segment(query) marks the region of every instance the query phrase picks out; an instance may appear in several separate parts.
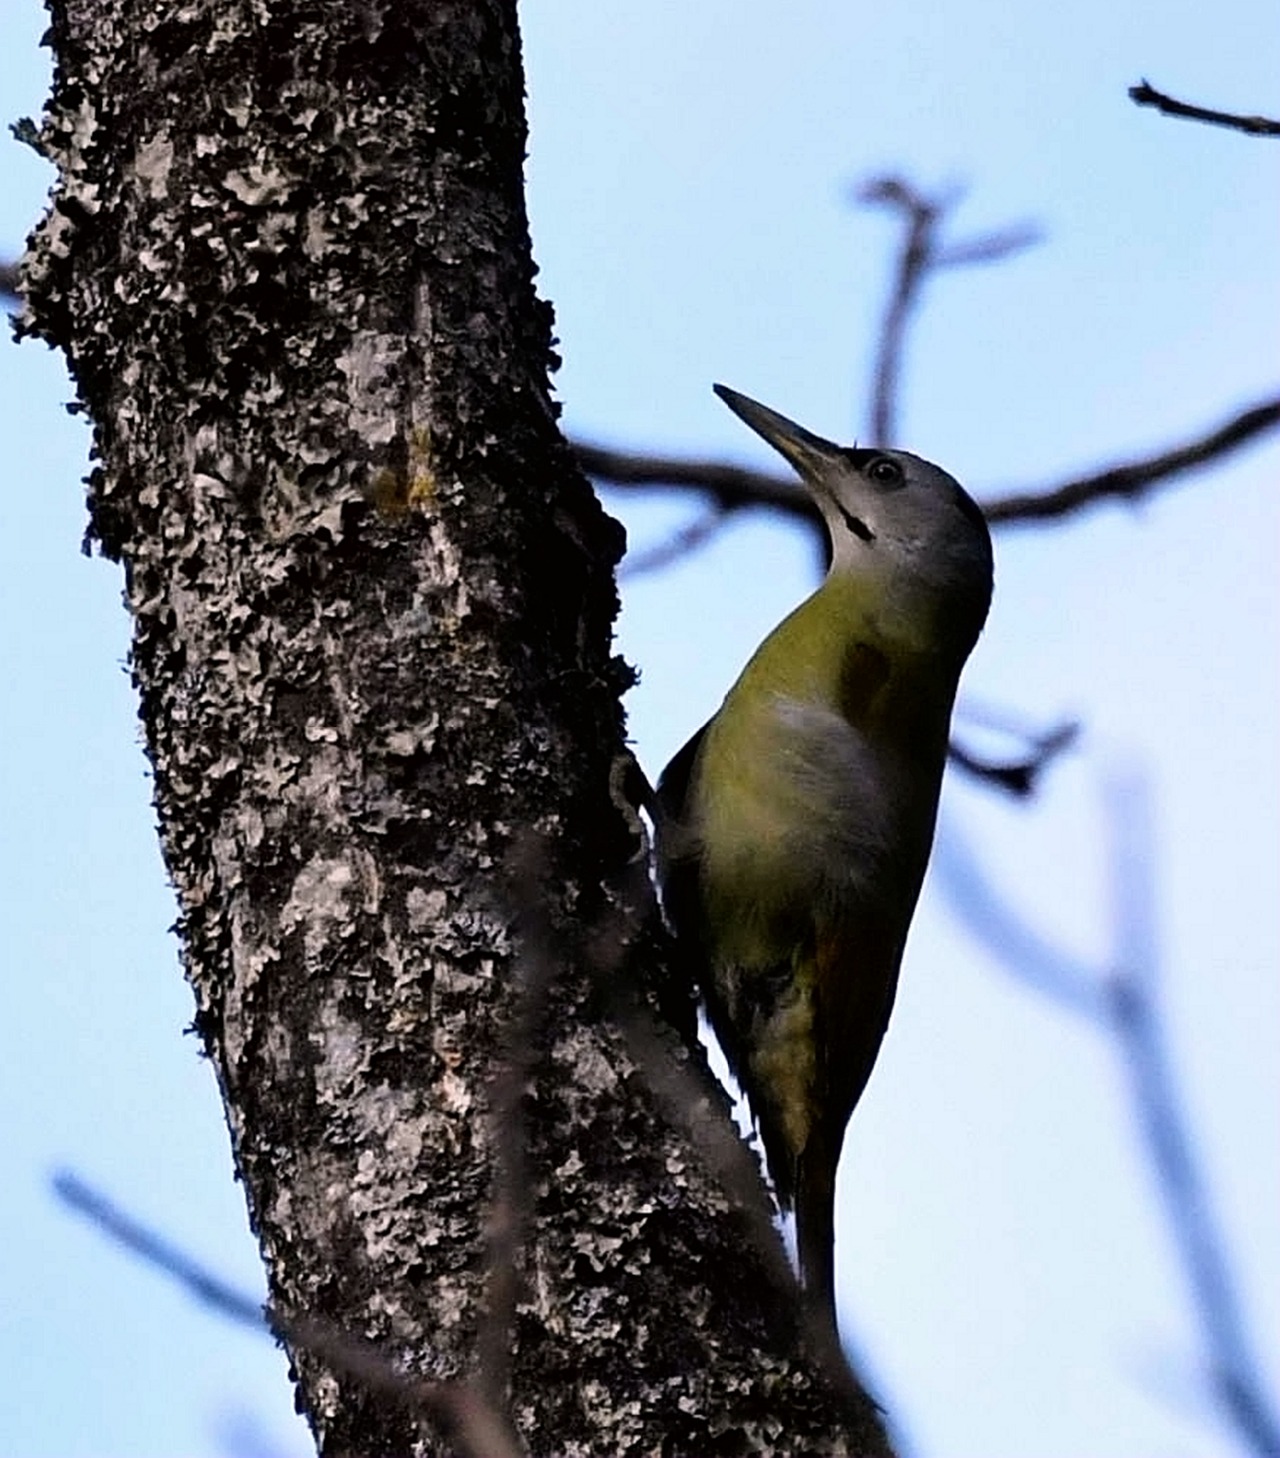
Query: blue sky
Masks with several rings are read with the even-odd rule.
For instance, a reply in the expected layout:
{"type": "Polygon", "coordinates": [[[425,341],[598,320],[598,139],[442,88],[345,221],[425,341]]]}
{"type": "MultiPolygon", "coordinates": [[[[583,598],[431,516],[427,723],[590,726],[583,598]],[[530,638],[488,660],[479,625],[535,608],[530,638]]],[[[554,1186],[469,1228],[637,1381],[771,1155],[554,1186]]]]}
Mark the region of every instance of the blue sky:
{"type": "MultiPolygon", "coordinates": [[[[1040,484],[1191,435],[1277,388],[1279,148],[1135,110],[1124,93],[1141,76],[1190,98],[1245,111],[1278,111],[1275,12],[1254,0],[1150,7],[1128,0],[1050,8],[948,0],[917,10],[832,4],[575,5],[548,0],[524,11],[531,111],[530,210],[543,291],[556,305],[566,364],[557,381],[569,430],[601,441],[774,464],[709,391],[719,378],[832,437],[864,429],[867,364],[894,236],[887,218],[848,206],[849,184],[892,167],[928,187],[967,182],[957,234],[1033,218],[1047,241],[1001,269],[949,274],[933,283],[908,351],[902,443],[945,464],[976,493],[1040,484]]],[[[5,1299],[0,1305],[0,1454],[62,1458],[307,1451],[292,1422],[283,1362],[266,1344],[221,1325],[53,1206],[47,1173],[69,1163],[248,1288],[258,1279],[210,1073],[183,1032],[192,1007],[179,973],[125,662],[128,638],[115,567],[79,555],[86,434],[60,407],[70,391],[57,359],[31,343],[0,346],[0,402],[7,445],[0,570],[4,972],[0,982],[0,1106],[8,1171],[0,1193],[5,1299]]],[[[1280,1392],[1280,835],[1276,442],[1168,489],[1137,510],[1107,505],[1061,528],[1000,535],[994,613],[966,677],[965,697],[1042,724],[1077,716],[1084,738],[1029,807],[950,783],[943,832],[972,846],[1024,916],[1082,960],[1104,960],[1111,938],[1103,789],[1115,774],[1139,774],[1151,799],[1162,987],[1173,1055],[1272,1393],[1280,1392]]],[[[920,1458],[1217,1458],[1242,1451],[1209,1404],[1198,1337],[1110,1044],[1009,978],[956,916],[944,875],[933,875],[913,931],[895,1023],[845,1149],[838,1262],[844,1319],[920,1458]]],[[[637,751],[652,773],[711,712],[758,640],[814,583],[810,544],[773,521],[742,519],[672,571],[627,580],[620,643],[643,675],[629,702],[637,751]]],[[[0,91],[5,118],[38,112],[47,74],[35,4],[11,0],[0,22],[0,91]]],[[[40,162],[13,143],[0,155],[0,252],[15,254],[49,182],[40,162]]],[[[656,542],[697,511],[690,500],[609,496],[637,544],[656,542]]]]}

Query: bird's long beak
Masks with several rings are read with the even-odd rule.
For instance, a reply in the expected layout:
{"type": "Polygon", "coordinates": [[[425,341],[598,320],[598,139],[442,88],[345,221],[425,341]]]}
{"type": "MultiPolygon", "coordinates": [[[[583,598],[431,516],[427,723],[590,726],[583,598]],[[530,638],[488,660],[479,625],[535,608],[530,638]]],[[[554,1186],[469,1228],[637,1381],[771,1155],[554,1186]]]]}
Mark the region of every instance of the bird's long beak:
{"type": "Polygon", "coordinates": [[[773,410],[718,382],[713,388],[718,397],[745,423],[788,460],[809,483],[821,480],[824,468],[839,463],[841,452],[838,446],[812,433],[773,410]]]}

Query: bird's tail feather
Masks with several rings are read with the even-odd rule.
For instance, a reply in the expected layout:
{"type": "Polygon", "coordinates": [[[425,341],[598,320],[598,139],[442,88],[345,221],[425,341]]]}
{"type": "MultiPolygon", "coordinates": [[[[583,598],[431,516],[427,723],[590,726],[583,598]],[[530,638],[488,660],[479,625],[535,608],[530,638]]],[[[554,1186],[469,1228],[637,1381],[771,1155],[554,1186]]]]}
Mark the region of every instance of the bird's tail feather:
{"type": "Polygon", "coordinates": [[[836,1329],[834,1285],[834,1204],[836,1161],[812,1139],[797,1162],[794,1200],[797,1246],[804,1298],[810,1308],[821,1314],[836,1329]]]}

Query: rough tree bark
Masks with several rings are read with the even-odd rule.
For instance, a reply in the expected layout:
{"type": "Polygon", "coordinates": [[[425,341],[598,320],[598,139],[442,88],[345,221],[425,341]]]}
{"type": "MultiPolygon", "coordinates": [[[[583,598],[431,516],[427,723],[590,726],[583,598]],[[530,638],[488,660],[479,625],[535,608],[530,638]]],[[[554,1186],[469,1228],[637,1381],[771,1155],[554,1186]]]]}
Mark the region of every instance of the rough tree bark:
{"type": "MultiPolygon", "coordinates": [[[[198,1028],[220,1083],[239,1171],[277,1307],[373,1342],[406,1373],[445,1379],[475,1376],[492,1262],[485,1257],[496,1142],[485,1112],[522,963],[507,866],[511,845],[536,832],[556,945],[581,948],[636,845],[609,791],[622,736],[623,667],[609,655],[619,528],[605,517],[562,443],[549,397],[550,310],[535,297],[522,194],[523,89],[514,3],[488,0],[51,0],[55,93],[35,140],[61,174],[25,262],[26,328],[64,349],[94,428],[97,463],[89,479],[90,540],[122,564],[134,627],[133,667],[198,1028]]],[[[519,1303],[507,1352],[478,1375],[511,1391],[510,1413],[528,1449],[540,1453],[887,1452],[878,1419],[806,1357],[729,1200],[607,1016],[581,952],[565,956],[543,1014],[528,1086],[519,1303]]],[[[438,1453],[451,1443],[414,1402],[388,1400],[306,1340],[293,1341],[299,1398],[324,1454],[438,1453]]]]}

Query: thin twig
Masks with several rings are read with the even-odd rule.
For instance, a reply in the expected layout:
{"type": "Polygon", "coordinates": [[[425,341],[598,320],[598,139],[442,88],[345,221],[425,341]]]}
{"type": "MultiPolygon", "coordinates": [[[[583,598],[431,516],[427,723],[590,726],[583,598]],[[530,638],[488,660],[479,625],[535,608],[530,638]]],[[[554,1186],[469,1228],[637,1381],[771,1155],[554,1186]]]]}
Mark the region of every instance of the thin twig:
{"type": "Polygon", "coordinates": [[[505,1031],[488,1102],[494,1162],[493,1185],[487,1218],[486,1309],[477,1334],[478,1384],[492,1404],[502,1409],[509,1401],[512,1344],[520,1286],[518,1259],[529,1215],[529,1194],[523,1102],[538,1059],[539,1042],[551,991],[561,969],[550,953],[545,881],[548,864],[547,847],[536,837],[518,842],[508,858],[509,894],[521,949],[515,963],[515,1005],[505,1031]]]}
{"type": "Polygon", "coordinates": [[[471,1458],[524,1458],[524,1451],[505,1414],[469,1384],[417,1380],[402,1371],[376,1344],[344,1333],[331,1323],[291,1313],[254,1300],[207,1270],[175,1244],[131,1216],[70,1171],[55,1173],[52,1183],[56,1197],[123,1248],[173,1279],[200,1303],[221,1316],[260,1333],[283,1338],[372,1391],[444,1422],[471,1458]]]}
{"type": "Polygon", "coordinates": [[[1247,1341],[1223,1238],[1212,1216],[1207,1188],[1169,1058],[1159,1006],[1152,864],[1154,842],[1143,787],[1133,779],[1108,793],[1107,806],[1112,842],[1113,946],[1109,971],[1099,971],[1050,942],[1019,913],[987,874],[952,822],[943,823],[934,859],[938,883],[962,918],[1004,968],[1025,985],[1108,1031],[1128,1073],[1133,1106],[1201,1328],[1214,1390],[1227,1418],[1256,1458],[1275,1458],[1280,1451],[1280,1427],[1247,1341]]]}
{"type": "Polygon", "coordinates": [[[667,568],[702,547],[726,524],[729,514],[725,508],[714,506],[664,541],[636,553],[628,552],[618,570],[619,578],[632,578],[667,568]]]}
{"type": "Polygon", "coordinates": [[[906,330],[928,274],[942,268],[985,264],[1003,260],[1040,240],[1040,231],[1028,224],[1018,225],[957,243],[943,245],[938,238],[948,212],[961,200],[961,192],[954,188],[930,197],[899,176],[889,175],[870,178],[853,193],[855,200],[865,205],[890,207],[902,216],[904,228],[877,346],[869,418],[870,444],[889,445],[897,442],[897,414],[906,330]]]}
{"type": "MultiPolygon", "coordinates": [[[[1280,397],[1272,397],[1248,408],[1187,443],[1038,490],[1015,492],[985,499],[982,507],[993,528],[1062,518],[1111,498],[1133,499],[1147,494],[1153,487],[1228,456],[1280,426],[1280,397]]],[[[820,516],[798,483],[783,477],[715,461],[627,453],[575,442],[573,447],[586,472],[602,484],[631,489],[690,489],[705,492],[727,512],[755,508],[772,510],[810,526],[820,527],[820,516]]]]}
{"type": "Polygon", "coordinates": [[[931,864],[935,883],[959,919],[994,958],[1003,971],[1034,992],[1051,1000],[1064,1010],[1095,1023],[1101,1020],[1103,1011],[1094,967],[1048,939],[1000,888],[955,816],[944,813],[940,818],[931,864]]]}
{"type": "Polygon", "coordinates": [[[653,905],[647,866],[637,861],[617,893],[615,915],[602,921],[588,945],[588,966],[613,1020],[624,1035],[628,1049],[669,1124],[687,1134],[707,1164],[708,1169],[746,1225],[747,1238],[761,1262],[781,1317],[799,1322],[808,1349],[836,1391],[853,1401],[866,1397],[844,1355],[837,1334],[823,1314],[805,1300],[775,1227],[773,1212],[756,1159],[732,1125],[723,1099],[695,1074],[688,1062],[681,1062],[651,1013],[641,1004],[625,967],[645,917],[640,908],[653,905]]]}
{"type": "Polygon", "coordinates": [[[1181,101],[1158,90],[1144,78],[1139,84],[1129,88],[1128,95],[1135,104],[1154,108],[1163,114],[1223,127],[1255,136],[1280,137],[1280,121],[1257,115],[1250,116],[1208,108],[1181,101]]]}
{"type": "Polygon", "coordinates": [[[1043,231],[1037,224],[1021,223],[958,243],[948,245],[938,250],[933,261],[935,268],[944,268],[980,265],[1002,261],[1043,241],[1043,231]]]}
{"type": "Polygon", "coordinates": [[[898,177],[880,177],[867,182],[854,195],[862,204],[892,207],[903,216],[904,230],[895,265],[893,279],[879,335],[869,414],[870,445],[887,445],[897,440],[896,414],[906,327],[936,250],[935,232],[946,209],[954,204],[956,198],[929,199],[898,177]]]}
{"type": "Polygon", "coordinates": [[[648,489],[694,489],[704,494],[724,512],[761,507],[773,509],[800,520],[820,525],[821,517],[797,479],[715,460],[627,452],[577,440],[569,442],[582,469],[596,481],[614,487],[648,489]]]}
{"type": "Polygon", "coordinates": [[[1144,459],[1118,464],[1045,490],[1010,494],[983,501],[983,509],[992,525],[1038,522],[1065,516],[1109,498],[1137,500],[1157,484],[1168,482],[1180,475],[1219,460],[1280,425],[1280,398],[1273,398],[1246,409],[1204,435],[1144,459]]]}
{"type": "Polygon", "coordinates": [[[1260,1458],[1275,1458],[1280,1452],[1280,1428],[1250,1350],[1222,1236],[1217,1224],[1173,1071],[1159,1006],[1156,925],[1152,866],[1155,850],[1147,792],[1140,778],[1132,776],[1109,787],[1106,804],[1112,842],[1114,971],[1103,983],[1110,1026],[1127,1071],[1148,1154],[1191,1290],[1218,1399],[1246,1446],[1260,1458]]]}
{"type": "Polygon", "coordinates": [[[50,1179],[53,1192],[62,1203],[87,1219],[112,1240],[147,1264],[171,1277],[201,1304],[241,1325],[256,1330],[268,1330],[265,1304],[245,1295],[203,1267],[175,1244],[134,1218],[71,1171],[61,1170],[50,1179]]]}
{"type": "Polygon", "coordinates": [[[1035,792],[1040,778],[1055,760],[1075,743],[1080,733],[1080,725],[1075,722],[1066,722],[1041,735],[1028,737],[1028,750],[1024,756],[1010,760],[989,760],[969,750],[953,736],[949,746],[949,756],[952,763],[975,778],[994,784],[1019,798],[1029,797],[1035,792]]]}

